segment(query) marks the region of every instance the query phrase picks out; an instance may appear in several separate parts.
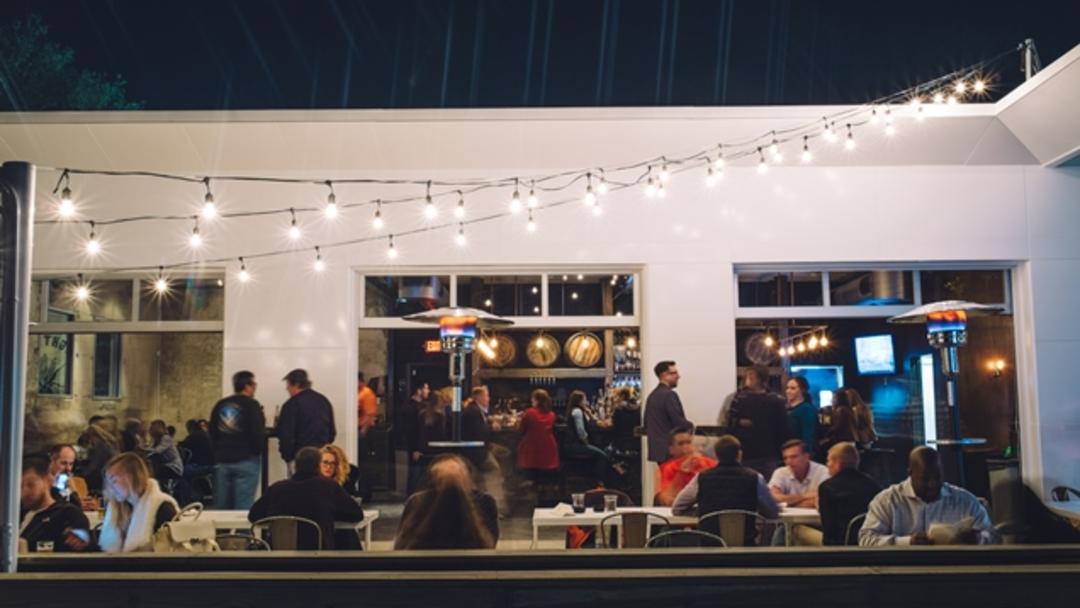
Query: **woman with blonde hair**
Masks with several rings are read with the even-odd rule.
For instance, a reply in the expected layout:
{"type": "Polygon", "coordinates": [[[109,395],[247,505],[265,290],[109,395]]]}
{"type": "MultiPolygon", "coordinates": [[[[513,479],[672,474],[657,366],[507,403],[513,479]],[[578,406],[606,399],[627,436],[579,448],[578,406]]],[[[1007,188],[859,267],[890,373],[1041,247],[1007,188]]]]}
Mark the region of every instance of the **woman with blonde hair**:
{"type": "Polygon", "coordinates": [[[98,544],[102,551],[109,553],[145,552],[153,550],[154,533],[164,524],[174,519],[180,509],[175,500],[161,490],[156,480],[151,477],[149,467],[141,456],[133,452],[124,452],[112,458],[104,468],[107,504],[98,544]]]}
{"type": "Polygon", "coordinates": [[[843,389],[847,394],[849,403],[853,413],[854,439],[859,447],[869,447],[877,438],[876,432],[874,428],[874,418],[872,410],[862,399],[859,393],[855,389],[849,388],[843,389]]]}
{"type": "Polygon", "coordinates": [[[321,449],[320,472],[322,476],[333,480],[345,489],[348,494],[353,497],[361,496],[360,487],[360,472],[358,467],[350,463],[344,451],[338,446],[334,444],[326,444],[321,449]]]}

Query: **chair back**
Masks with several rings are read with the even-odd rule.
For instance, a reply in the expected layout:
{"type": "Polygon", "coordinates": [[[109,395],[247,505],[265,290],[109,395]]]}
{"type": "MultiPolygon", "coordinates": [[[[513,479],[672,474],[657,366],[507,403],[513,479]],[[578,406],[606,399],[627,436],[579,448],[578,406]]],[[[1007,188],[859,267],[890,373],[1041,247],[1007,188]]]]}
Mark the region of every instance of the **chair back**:
{"type": "Polygon", "coordinates": [[[716,530],[728,547],[754,546],[759,544],[768,520],[758,512],[736,509],[710,512],[699,517],[699,527],[708,530],[716,530]],[[716,526],[711,526],[710,519],[716,519],[716,526]]]}
{"type": "Polygon", "coordinates": [[[728,547],[723,538],[711,533],[699,530],[670,530],[662,532],[651,537],[646,544],[646,548],[660,548],[703,547],[724,548],[728,547]]]}
{"type": "Polygon", "coordinates": [[[586,492],[585,491],[584,502],[586,508],[591,508],[595,510],[602,510],[604,506],[604,497],[608,495],[613,495],[617,497],[617,507],[630,507],[635,506],[633,500],[626,493],[616,489],[597,488],[586,492]]]}
{"type": "Polygon", "coordinates": [[[251,527],[252,536],[263,538],[262,531],[266,531],[269,539],[268,543],[272,550],[277,551],[287,550],[289,551],[309,549],[312,547],[301,547],[300,535],[300,529],[305,526],[315,535],[316,542],[314,549],[317,550],[323,548],[322,531],[318,523],[310,519],[293,516],[282,515],[263,518],[253,523],[251,527]]]}
{"type": "Polygon", "coordinates": [[[1069,501],[1070,499],[1070,494],[1080,499],[1080,490],[1067,486],[1056,486],[1051,491],[1051,499],[1056,502],[1069,501]]]}
{"type": "Polygon", "coordinates": [[[670,522],[666,517],[646,511],[625,511],[610,514],[603,518],[598,526],[599,538],[599,546],[605,548],[611,548],[611,540],[614,536],[616,548],[644,548],[648,539],[651,525],[671,526],[670,522]]]}
{"type": "Polygon", "coordinates": [[[222,551],[270,551],[271,547],[265,540],[246,534],[223,534],[215,537],[216,542],[222,551]]]}
{"type": "Polygon", "coordinates": [[[848,522],[846,529],[844,540],[844,544],[849,546],[858,545],[859,543],[859,532],[866,518],[867,513],[863,513],[855,516],[848,522]]]}

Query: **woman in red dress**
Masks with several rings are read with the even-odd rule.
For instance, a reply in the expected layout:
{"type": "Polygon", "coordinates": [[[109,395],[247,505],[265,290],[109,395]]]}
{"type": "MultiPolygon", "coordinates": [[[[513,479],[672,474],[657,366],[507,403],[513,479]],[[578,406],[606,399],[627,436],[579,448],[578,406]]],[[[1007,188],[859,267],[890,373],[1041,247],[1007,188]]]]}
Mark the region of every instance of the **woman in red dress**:
{"type": "Polygon", "coordinates": [[[535,389],[531,395],[531,407],[523,413],[518,428],[522,435],[518,448],[517,467],[538,483],[550,478],[560,468],[559,452],[553,429],[556,417],[552,409],[552,401],[550,395],[544,389],[535,389]]]}

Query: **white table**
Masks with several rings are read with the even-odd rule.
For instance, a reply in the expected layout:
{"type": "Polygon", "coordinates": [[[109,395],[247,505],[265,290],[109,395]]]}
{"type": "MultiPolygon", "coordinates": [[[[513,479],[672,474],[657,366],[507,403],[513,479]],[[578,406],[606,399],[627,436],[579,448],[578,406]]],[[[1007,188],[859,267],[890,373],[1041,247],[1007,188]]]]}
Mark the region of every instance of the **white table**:
{"type": "MultiPolygon", "coordinates": [[[[539,540],[539,531],[541,527],[597,526],[605,516],[611,513],[587,509],[584,513],[556,514],[552,508],[535,508],[532,520],[533,534],[531,548],[537,548],[539,540]]],[[[793,526],[799,524],[820,525],[820,515],[816,509],[808,508],[783,508],[779,514],[785,529],[786,542],[790,546],[794,544],[793,526]]],[[[687,526],[697,526],[698,516],[674,516],[670,507],[626,507],[617,509],[616,512],[647,512],[666,518],[672,525],[687,526]]]]}
{"type": "MultiPolygon", "coordinates": [[[[227,530],[231,533],[235,533],[239,530],[250,530],[251,524],[248,519],[248,511],[242,510],[204,510],[198,519],[213,521],[216,529],[227,530]]],[[[364,519],[360,522],[335,522],[335,530],[355,530],[358,534],[363,531],[363,541],[365,551],[372,545],[372,523],[379,518],[380,514],[379,510],[368,510],[364,509],[364,519]]],[[[97,511],[85,512],[90,521],[91,527],[95,527],[100,523],[101,517],[97,511]]]]}

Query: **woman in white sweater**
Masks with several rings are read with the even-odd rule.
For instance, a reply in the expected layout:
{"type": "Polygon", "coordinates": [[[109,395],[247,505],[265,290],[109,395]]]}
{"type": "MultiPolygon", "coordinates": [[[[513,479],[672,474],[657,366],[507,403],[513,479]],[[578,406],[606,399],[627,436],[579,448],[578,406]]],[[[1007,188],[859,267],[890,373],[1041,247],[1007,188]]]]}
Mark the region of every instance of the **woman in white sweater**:
{"type": "Polygon", "coordinates": [[[107,505],[98,543],[102,551],[110,553],[153,551],[153,535],[160,527],[174,518],[178,512],[178,505],[172,497],[162,492],[156,480],[151,477],[148,465],[142,457],[132,452],[124,452],[111,459],[104,470],[107,505]]]}

